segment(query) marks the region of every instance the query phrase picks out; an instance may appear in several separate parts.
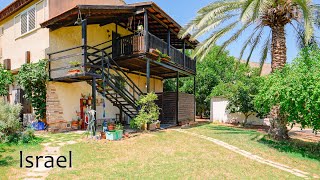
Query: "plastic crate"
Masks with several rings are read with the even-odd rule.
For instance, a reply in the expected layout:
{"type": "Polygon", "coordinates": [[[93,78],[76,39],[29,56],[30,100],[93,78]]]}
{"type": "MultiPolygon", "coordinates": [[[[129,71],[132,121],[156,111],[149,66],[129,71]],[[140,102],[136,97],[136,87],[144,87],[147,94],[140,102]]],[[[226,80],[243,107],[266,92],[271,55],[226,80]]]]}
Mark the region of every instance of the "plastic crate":
{"type": "Polygon", "coordinates": [[[106,139],[109,140],[113,140],[111,141],[115,140],[119,140],[116,138],[118,138],[117,136],[117,132],[115,131],[109,131],[107,132],[106,133],[106,139]]]}
{"type": "Polygon", "coordinates": [[[117,133],[117,140],[118,140],[122,139],[123,135],[123,130],[118,130],[116,131],[117,133]]]}

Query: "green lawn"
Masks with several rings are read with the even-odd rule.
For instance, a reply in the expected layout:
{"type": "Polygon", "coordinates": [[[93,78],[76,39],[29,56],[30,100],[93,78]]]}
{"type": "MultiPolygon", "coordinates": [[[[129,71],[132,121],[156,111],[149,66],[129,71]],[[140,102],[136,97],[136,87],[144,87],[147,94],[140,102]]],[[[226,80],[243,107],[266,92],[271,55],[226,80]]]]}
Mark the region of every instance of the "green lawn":
{"type": "Polygon", "coordinates": [[[38,143],[30,144],[26,145],[26,144],[17,145],[11,144],[12,145],[5,144],[1,144],[0,142],[0,179],[14,179],[19,176],[22,170],[21,170],[19,166],[20,158],[19,160],[20,151],[22,151],[27,154],[32,155],[36,155],[40,153],[42,149],[42,146],[38,143]]]}
{"type": "MultiPolygon", "coordinates": [[[[237,128],[229,127],[216,124],[210,124],[189,129],[187,130],[193,132],[207,136],[223,141],[247,151],[249,151],[264,158],[281,163],[285,164],[291,167],[314,174],[316,176],[320,176],[320,152],[319,150],[320,144],[312,143],[304,143],[304,145],[315,147],[318,149],[313,153],[308,154],[293,148],[281,146],[277,146],[273,147],[271,141],[269,142],[265,137],[265,135],[253,130],[245,130],[237,128]]],[[[300,147],[301,150],[304,147],[300,147]]]]}
{"type": "MultiPolygon", "coordinates": [[[[63,145],[60,154],[67,155],[69,151],[72,151],[73,157],[73,168],[69,169],[54,169],[50,171],[47,179],[100,179],[104,178],[119,179],[218,179],[299,179],[299,178],[289,173],[249,159],[210,142],[209,141],[171,130],[144,134],[126,140],[114,142],[92,141],[83,140],[75,144],[63,145]]],[[[314,159],[303,157],[296,153],[280,152],[258,141],[263,135],[254,131],[235,129],[213,124],[187,129],[190,131],[216,138],[269,159],[315,174],[320,174],[320,165],[319,161],[314,159]]],[[[37,145],[31,146],[15,146],[9,147],[2,145],[1,147],[7,149],[14,149],[11,151],[1,151],[0,162],[3,162],[7,156],[12,157],[11,163],[5,164],[0,164],[0,179],[5,179],[9,174],[11,179],[14,177],[20,177],[27,170],[22,170],[18,168],[19,156],[19,149],[23,149],[35,155],[41,151],[41,146],[37,145]]],[[[62,142],[72,141],[83,139],[82,135],[67,133],[69,134],[50,134],[45,137],[45,143],[51,143],[51,146],[57,146],[62,142]]]]}

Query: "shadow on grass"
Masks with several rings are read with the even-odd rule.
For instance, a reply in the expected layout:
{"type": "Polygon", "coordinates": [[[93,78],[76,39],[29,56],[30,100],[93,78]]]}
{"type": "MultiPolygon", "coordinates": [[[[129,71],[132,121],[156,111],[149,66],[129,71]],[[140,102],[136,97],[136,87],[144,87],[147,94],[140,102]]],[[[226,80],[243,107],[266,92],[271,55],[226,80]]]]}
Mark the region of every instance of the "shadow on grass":
{"type": "Polygon", "coordinates": [[[306,142],[301,140],[295,139],[291,139],[287,141],[278,141],[270,139],[268,136],[264,136],[264,137],[258,140],[258,142],[262,143],[272,148],[276,149],[281,152],[285,152],[296,153],[300,154],[304,157],[306,157],[320,161],[320,142],[316,143],[312,142],[306,142]]]}
{"type": "Polygon", "coordinates": [[[210,133],[217,134],[246,134],[250,135],[253,134],[251,135],[259,134],[255,131],[251,130],[243,130],[239,128],[236,128],[224,126],[204,126],[200,128],[211,130],[213,131],[210,133]]]}
{"type": "Polygon", "coordinates": [[[11,166],[14,162],[14,160],[12,156],[7,156],[1,155],[7,152],[11,153],[15,151],[15,150],[10,148],[1,146],[0,149],[1,154],[0,157],[0,167],[11,166]]]}
{"type": "Polygon", "coordinates": [[[18,143],[4,143],[0,144],[0,168],[2,167],[11,166],[15,163],[16,163],[17,160],[13,160],[15,159],[9,154],[15,153],[22,148],[18,148],[20,147],[24,147],[37,145],[41,143],[45,139],[37,137],[36,137],[28,143],[16,142],[18,143]]]}

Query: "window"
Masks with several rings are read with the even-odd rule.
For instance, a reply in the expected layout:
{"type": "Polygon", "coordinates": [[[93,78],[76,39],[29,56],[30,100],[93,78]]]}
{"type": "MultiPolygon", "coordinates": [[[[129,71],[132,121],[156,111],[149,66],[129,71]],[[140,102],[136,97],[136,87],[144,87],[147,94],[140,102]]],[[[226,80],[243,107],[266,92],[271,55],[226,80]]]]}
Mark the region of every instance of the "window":
{"type": "Polygon", "coordinates": [[[35,7],[33,7],[29,9],[25,12],[20,15],[21,21],[21,35],[26,33],[34,29],[35,29],[36,25],[36,18],[35,7]]]}
{"type": "Polygon", "coordinates": [[[0,26],[0,35],[1,37],[4,33],[4,27],[2,26],[0,26]]]}

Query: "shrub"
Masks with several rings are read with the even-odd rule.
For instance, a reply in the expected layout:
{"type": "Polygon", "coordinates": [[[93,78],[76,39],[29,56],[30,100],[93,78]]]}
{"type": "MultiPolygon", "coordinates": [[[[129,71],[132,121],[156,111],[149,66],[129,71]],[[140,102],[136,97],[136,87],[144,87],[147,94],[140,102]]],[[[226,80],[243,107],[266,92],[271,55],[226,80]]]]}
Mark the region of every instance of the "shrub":
{"type": "Polygon", "coordinates": [[[3,68],[3,67],[0,63],[0,96],[4,96],[7,95],[8,91],[8,87],[11,83],[12,85],[13,80],[13,76],[12,76],[11,72],[3,68]]]}
{"type": "Polygon", "coordinates": [[[130,123],[131,127],[141,128],[142,125],[150,123],[154,123],[153,122],[158,120],[159,118],[160,113],[160,109],[155,103],[155,102],[158,98],[156,94],[154,93],[150,93],[146,95],[141,97],[137,103],[140,107],[139,113],[138,113],[137,117],[133,119],[130,123]]]}
{"type": "Polygon", "coordinates": [[[46,83],[48,79],[47,65],[47,61],[45,60],[40,60],[38,63],[24,64],[20,69],[19,73],[16,78],[19,85],[21,85],[21,86],[25,93],[25,98],[29,100],[31,103],[35,111],[35,113],[38,119],[42,119],[45,118],[46,112],[46,83]]]}
{"type": "Polygon", "coordinates": [[[21,127],[19,116],[22,108],[20,104],[16,105],[12,105],[3,101],[4,100],[0,100],[0,139],[3,141],[12,140],[14,141],[18,135],[17,134],[21,127]]]}
{"type": "Polygon", "coordinates": [[[33,128],[29,127],[23,132],[22,133],[21,139],[23,143],[29,143],[31,142],[36,138],[34,132],[35,132],[33,128]]]}

